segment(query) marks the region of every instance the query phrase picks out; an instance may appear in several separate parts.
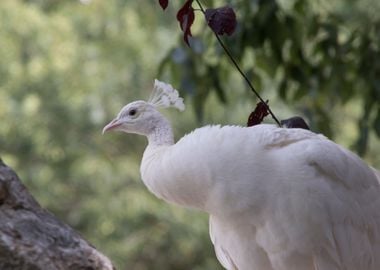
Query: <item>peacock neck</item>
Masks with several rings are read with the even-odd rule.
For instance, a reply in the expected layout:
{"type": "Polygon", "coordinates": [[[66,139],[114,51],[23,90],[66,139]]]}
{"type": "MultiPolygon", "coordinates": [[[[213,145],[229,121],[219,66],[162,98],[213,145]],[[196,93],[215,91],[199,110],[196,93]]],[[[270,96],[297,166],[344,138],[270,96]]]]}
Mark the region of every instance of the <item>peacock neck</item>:
{"type": "Polygon", "coordinates": [[[186,165],[182,159],[182,155],[174,142],[172,129],[169,123],[166,121],[155,126],[148,136],[148,145],[144,152],[140,169],[142,180],[149,190],[158,197],[172,203],[194,208],[203,209],[206,202],[207,195],[209,191],[208,182],[201,177],[193,177],[192,173],[188,174],[184,173],[186,165]]]}
{"type": "Polygon", "coordinates": [[[174,203],[179,205],[205,210],[205,206],[210,189],[208,177],[194,177],[196,170],[186,173],[186,165],[181,158],[181,151],[178,151],[175,144],[173,145],[152,145],[150,142],[144,153],[140,169],[141,176],[144,183],[150,191],[158,197],[168,202],[174,203]]]}
{"type": "Polygon", "coordinates": [[[170,145],[174,144],[174,138],[172,129],[170,123],[163,116],[162,118],[156,119],[154,120],[154,124],[152,129],[150,133],[147,135],[148,141],[150,147],[159,146],[170,145]]]}

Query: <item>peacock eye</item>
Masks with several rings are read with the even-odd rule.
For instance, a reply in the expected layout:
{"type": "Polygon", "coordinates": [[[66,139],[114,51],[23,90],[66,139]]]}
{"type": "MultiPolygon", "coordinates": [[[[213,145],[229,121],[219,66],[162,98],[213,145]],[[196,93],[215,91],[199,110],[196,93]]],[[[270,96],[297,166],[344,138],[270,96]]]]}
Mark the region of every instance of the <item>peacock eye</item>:
{"type": "Polygon", "coordinates": [[[137,110],[135,109],[131,109],[129,112],[129,116],[133,116],[136,115],[137,110]]]}

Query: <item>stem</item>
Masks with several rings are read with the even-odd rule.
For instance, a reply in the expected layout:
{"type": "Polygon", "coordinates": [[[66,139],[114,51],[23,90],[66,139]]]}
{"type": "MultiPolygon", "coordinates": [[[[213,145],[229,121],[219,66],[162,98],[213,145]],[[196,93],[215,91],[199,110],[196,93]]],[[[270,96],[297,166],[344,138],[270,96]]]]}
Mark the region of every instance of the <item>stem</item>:
{"type": "MultiPolygon", "coordinates": [[[[216,37],[218,42],[223,49],[224,51],[235,67],[244,79],[252,91],[257,97],[266,107],[268,111],[279,127],[281,127],[281,123],[280,122],[272,111],[269,106],[259,94],[255,89],[254,87],[248,78],[242,70],[237,62],[234,58],[229,50],[221,39],[219,35],[213,31],[213,32],[216,37]]],[[[201,12],[205,15],[205,10],[203,6],[200,2],[200,0],[195,0],[197,3],[199,7],[201,12]]]]}

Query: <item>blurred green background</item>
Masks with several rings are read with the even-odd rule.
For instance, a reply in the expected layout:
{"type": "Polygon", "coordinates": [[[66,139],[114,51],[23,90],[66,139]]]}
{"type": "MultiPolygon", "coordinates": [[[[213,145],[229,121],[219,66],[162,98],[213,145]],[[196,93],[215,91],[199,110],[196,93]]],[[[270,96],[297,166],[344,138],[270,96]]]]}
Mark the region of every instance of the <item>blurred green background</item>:
{"type": "MultiPolygon", "coordinates": [[[[110,257],[118,269],[221,269],[215,258],[208,234],[207,216],[203,213],[166,204],[150,195],[140,180],[139,164],[147,139],[138,136],[113,133],[102,136],[101,130],[116,114],[123,105],[133,100],[148,98],[155,77],[173,84],[185,98],[187,110],[181,114],[169,110],[165,113],[172,121],[177,139],[200,125],[216,123],[245,125],[247,118],[257,101],[227,60],[199,12],[193,29],[194,37],[191,50],[184,43],[174,15],[183,1],[170,1],[168,10],[163,12],[156,1],[110,0],[1,0],[0,6],[0,156],[6,163],[14,168],[32,193],[41,204],[81,233],[101,251],[110,257]]],[[[380,2],[373,0],[347,1],[255,0],[218,1],[204,0],[206,6],[215,7],[229,3],[235,8],[239,22],[238,28],[233,37],[225,39],[231,51],[265,99],[270,99],[271,109],[282,119],[301,114],[316,132],[321,132],[348,148],[359,153],[373,166],[380,168],[380,2]]]]}

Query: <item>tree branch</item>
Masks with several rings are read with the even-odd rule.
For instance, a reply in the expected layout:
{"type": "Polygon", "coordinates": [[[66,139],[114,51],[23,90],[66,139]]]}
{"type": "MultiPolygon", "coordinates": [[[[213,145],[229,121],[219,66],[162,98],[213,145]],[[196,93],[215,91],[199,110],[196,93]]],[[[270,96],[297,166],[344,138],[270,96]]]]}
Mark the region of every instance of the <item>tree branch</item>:
{"type": "Polygon", "coordinates": [[[16,174],[0,160],[0,269],[36,270],[40,269],[59,270],[111,270],[115,269],[109,259],[99,252],[70,227],[59,220],[46,210],[42,209],[38,202],[34,199],[21,182],[16,174]]]}

